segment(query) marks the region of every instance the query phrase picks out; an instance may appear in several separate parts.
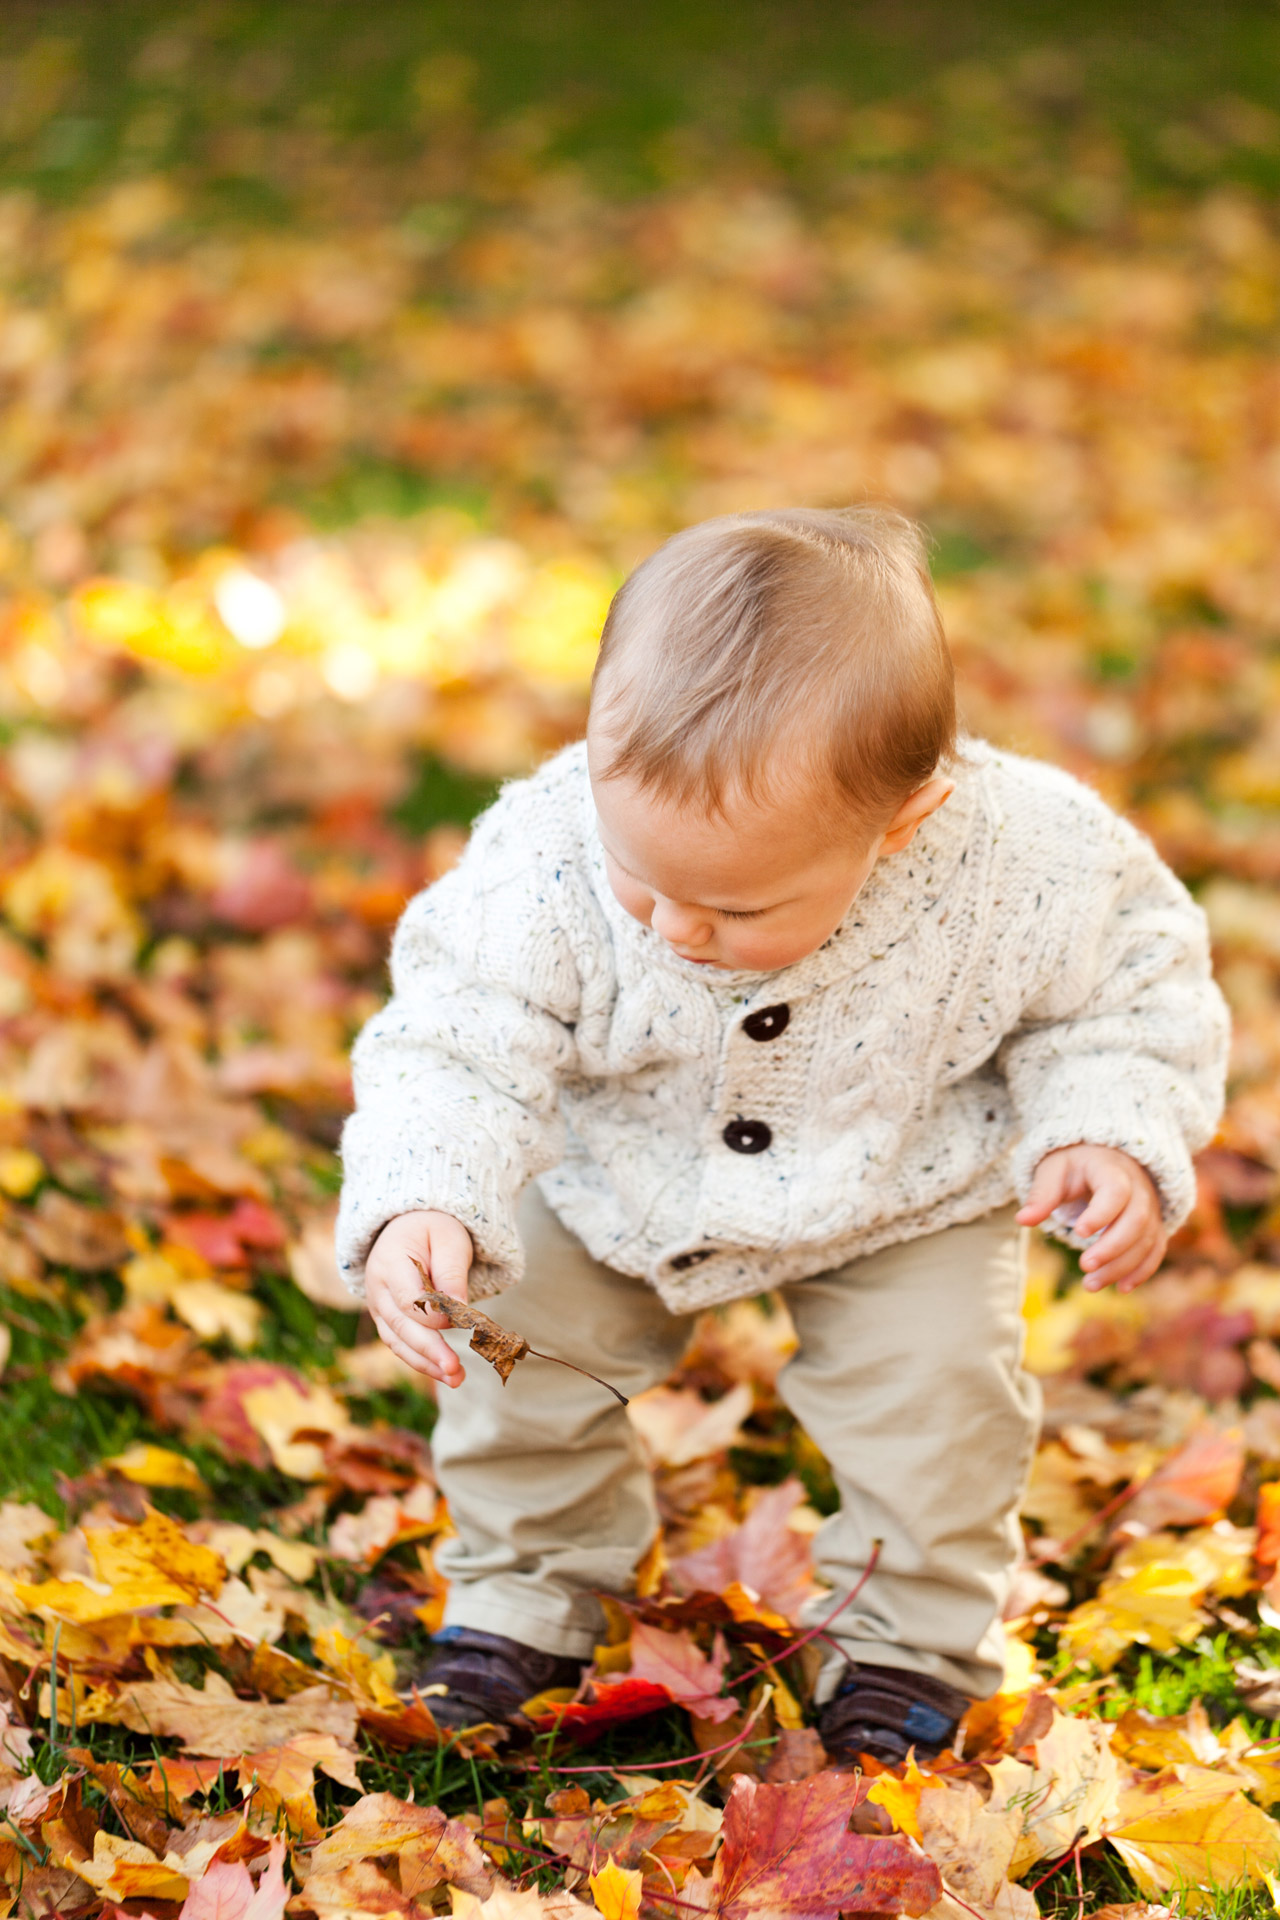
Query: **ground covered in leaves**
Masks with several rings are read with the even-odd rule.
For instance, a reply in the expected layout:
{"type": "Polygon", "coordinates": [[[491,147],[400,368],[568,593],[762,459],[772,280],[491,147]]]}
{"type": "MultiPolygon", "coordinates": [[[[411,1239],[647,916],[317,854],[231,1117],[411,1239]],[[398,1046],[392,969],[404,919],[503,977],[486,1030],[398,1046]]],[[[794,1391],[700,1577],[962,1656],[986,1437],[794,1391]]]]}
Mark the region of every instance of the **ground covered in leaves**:
{"type": "Polygon", "coordinates": [[[1072,8],[1070,38],[998,5],[968,30],[953,7],[840,21],[748,5],[738,47],[695,5],[636,22],[566,5],[554,29],[535,10],[122,5],[11,10],[0,70],[0,1482],[0,1912],[272,1920],[281,1914],[648,1920],[878,1912],[1007,1920],[1135,1907],[1267,1911],[1280,1865],[1280,1043],[1280,448],[1277,43],[1269,9],[1164,10],[1156,41],[1121,9],[1072,8]],[[382,993],[386,939],[406,896],[447,867],[492,783],[575,733],[601,613],[620,574],[670,528],[734,505],[889,497],[928,522],[970,727],[1073,768],[1141,822],[1205,904],[1236,1023],[1230,1111],[1166,1270],[1136,1296],[1084,1296],[1066,1253],[1035,1243],[1027,1352],[1047,1398],[1001,1696],[972,1710],[952,1753],[924,1767],[834,1774],[810,1725],[811,1654],[792,1623],[812,1584],[810,1538],[832,1499],[827,1467],[773,1392],[791,1329],[768,1301],[703,1318],[679,1376],[631,1407],[659,1483],[665,1530],[577,1695],[529,1702],[525,1735],[438,1736],[429,1701],[399,1692],[443,1605],[433,1550],[450,1524],[431,1477],[431,1402],[347,1307],[332,1266],[331,1224],[350,1037],[382,993]]]}

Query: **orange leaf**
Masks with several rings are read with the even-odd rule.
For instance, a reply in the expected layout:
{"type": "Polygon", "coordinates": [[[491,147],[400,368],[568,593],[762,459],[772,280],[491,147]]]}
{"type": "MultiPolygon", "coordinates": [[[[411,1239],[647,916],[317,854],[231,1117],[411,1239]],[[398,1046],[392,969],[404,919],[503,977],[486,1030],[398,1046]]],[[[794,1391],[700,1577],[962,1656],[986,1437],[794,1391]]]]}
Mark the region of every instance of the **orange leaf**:
{"type": "Polygon", "coordinates": [[[1263,1568],[1273,1569],[1280,1565],[1280,1481],[1268,1481],[1260,1485],[1258,1493],[1257,1520],[1258,1533],[1255,1555],[1258,1565],[1263,1568]]]}
{"type": "Polygon", "coordinates": [[[1189,1526],[1222,1516],[1238,1490],[1244,1464],[1245,1449],[1239,1428],[1222,1432],[1205,1424],[1164,1460],[1122,1512],[1119,1532],[1133,1527],[1148,1532],[1168,1526],[1189,1526]]]}

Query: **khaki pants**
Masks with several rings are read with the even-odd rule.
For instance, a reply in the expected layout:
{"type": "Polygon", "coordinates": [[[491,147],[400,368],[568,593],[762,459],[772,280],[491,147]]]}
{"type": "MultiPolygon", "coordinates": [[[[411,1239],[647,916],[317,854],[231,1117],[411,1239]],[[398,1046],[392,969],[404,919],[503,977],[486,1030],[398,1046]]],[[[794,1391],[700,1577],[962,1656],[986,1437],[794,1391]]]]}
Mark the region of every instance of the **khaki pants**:
{"type": "MultiPolygon", "coordinates": [[[[1023,1239],[1008,1210],[896,1246],[783,1289],[800,1345],[778,1379],[781,1396],[831,1464],[842,1504],[815,1536],[816,1569],[833,1590],[812,1604],[808,1624],[817,1624],[858,1580],[877,1537],[884,1543],[875,1573],[830,1631],[848,1658],[927,1673],[975,1696],[996,1692],[1003,1676],[1001,1613],[1020,1546],[1016,1512],[1035,1440],[1039,1392],[1020,1367],[1023,1239]]],[[[445,1622],[506,1635],[551,1654],[588,1658],[604,1624],[595,1590],[625,1593],[657,1526],[652,1484],[624,1409],[592,1382],[533,1357],[518,1364],[505,1388],[490,1367],[466,1351],[465,1334],[450,1334],[468,1369],[463,1387],[441,1391],[434,1459],[458,1531],[439,1556],[451,1584],[445,1622]]],[[[680,1360],[692,1322],[670,1314],[647,1285],[596,1262],[530,1188],[522,1201],[520,1223],[528,1260],[525,1282],[484,1306],[501,1323],[635,1395],[664,1380],[680,1360]]],[[[821,1701],[838,1685],[844,1661],[831,1651],[818,1688],[821,1701]]]]}

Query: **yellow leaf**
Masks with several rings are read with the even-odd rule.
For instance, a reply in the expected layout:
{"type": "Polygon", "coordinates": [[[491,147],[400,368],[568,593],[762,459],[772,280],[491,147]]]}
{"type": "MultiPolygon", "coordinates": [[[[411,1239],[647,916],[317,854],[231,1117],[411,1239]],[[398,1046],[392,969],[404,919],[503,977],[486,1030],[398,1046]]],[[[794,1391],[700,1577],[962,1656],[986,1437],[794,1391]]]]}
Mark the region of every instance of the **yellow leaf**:
{"type": "Polygon", "coordinates": [[[227,1339],[240,1350],[248,1350],[257,1345],[264,1308],[253,1296],[231,1289],[212,1279],[201,1278],[184,1281],[174,1287],[170,1296],[174,1312],[203,1340],[227,1339]]]}
{"type": "Polygon", "coordinates": [[[366,1653],[355,1640],[348,1638],[337,1626],[317,1632],[313,1641],[315,1652],[325,1667],[383,1710],[395,1710],[403,1706],[395,1685],[395,1665],[391,1654],[385,1653],[375,1658],[366,1653]]]}
{"type": "Polygon", "coordinates": [[[1215,1890],[1261,1882],[1280,1867],[1280,1826],[1237,1790],[1211,1801],[1188,1794],[1179,1768],[1158,1779],[1155,1792],[1138,1790],[1125,1796],[1125,1819],[1107,1835],[1148,1899],[1178,1891],[1181,1906],[1203,1911],[1213,1907],[1215,1890]]]}
{"type": "Polygon", "coordinates": [[[598,1912],[607,1920],[638,1920],[642,1895],[643,1875],[639,1869],[626,1870],[618,1867],[611,1854],[604,1868],[590,1875],[590,1887],[598,1912]]]}
{"type": "Polygon", "coordinates": [[[920,1842],[921,1834],[918,1810],[921,1796],[924,1792],[943,1788],[944,1782],[921,1770],[916,1762],[913,1751],[908,1757],[902,1779],[890,1772],[877,1776],[867,1794],[869,1800],[885,1809],[897,1830],[920,1842]]]}
{"type": "Polygon", "coordinates": [[[23,1199],[33,1191],[44,1175],[44,1163],[36,1153],[24,1148],[9,1147],[0,1150],[0,1190],[11,1198],[23,1199]]]}
{"type": "Polygon", "coordinates": [[[202,1495],[207,1489],[202,1477],[192,1461],[179,1454],[152,1444],[138,1442],[121,1454],[107,1459],[102,1463],[133,1483],[150,1487],[176,1488],[202,1495]]]}
{"type": "Polygon", "coordinates": [[[1087,1661],[1108,1672],[1135,1642],[1163,1652],[1194,1639],[1203,1621],[1198,1604],[1204,1583],[1188,1567],[1157,1564],[1142,1568],[1126,1579],[1105,1583],[1098,1595],[1074,1609],[1062,1627],[1062,1646],[1078,1661],[1087,1661]]]}
{"type": "Polygon", "coordinates": [[[347,1431],[351,1423],[344,1407],[329,1390],[313,1382],[305,1393],[286,1380],[251,1390],[244,1394],[241,1402],[246,1417],[265,1442],[278,1469],[290,1477],[305,1480],[320,1480],[325,1473],[323,1449],[311,1439],[295,1440],[295,1435],[317,1433],[335,1434],[347,1431]]]}
{"type": "Polygon", "coordinates": [[[92,1530],[86,1535],[98,1578],[114,1586],[159,1575],[181,1590],[182,1601],[193,1601],[203,1594],[216,1595],[226,1577],[226,1567],[220,1556],[210,1549],[189,1540],[178,1523],[153,1510],[137,1525],[109,1531],[92,1530]]]}
{"type": "Polygon", "coordinates": [[[1017,1879],[1037,1860],[1066,1853],[1080,1838],[1085,1845],[1101,1837],[1114,1813],[1119,1793],[1119,1763],[1110,1746],[1110,1727],[1101,1721],[1055,1713],[1050,1729],[1034,1744],[1035,1766],[1009,1757],[987,1765],[994,1786],[988,1809],[994,1814],[1013,1809],[1020,1814],[1021,1836],[1010,1867],[1010,1878],[1017,1879]]]}

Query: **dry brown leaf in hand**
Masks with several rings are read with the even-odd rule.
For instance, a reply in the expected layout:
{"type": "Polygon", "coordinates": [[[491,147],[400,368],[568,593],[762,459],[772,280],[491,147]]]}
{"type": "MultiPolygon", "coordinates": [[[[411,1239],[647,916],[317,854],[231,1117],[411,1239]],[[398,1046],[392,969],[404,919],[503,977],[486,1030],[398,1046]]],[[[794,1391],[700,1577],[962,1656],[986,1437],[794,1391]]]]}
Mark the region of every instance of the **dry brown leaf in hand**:
{"type": "MultiPolygon", "coordinates": [[[[470,1348],[493,1367],[505,1385],[517,1362],[529,1356],[551,1361],[590,1378],[609,1392],[624,1406],[628,1404],[626,1396],[590,1371],[560,1357],[547,1354],[531,1347],[523,1337],[503,1328],[480,1310],[426,1286],[423,1296],[413,1304],[420,1309],[426,1308],[443,1316],[451,1326],[471,1331],[470,1348]]],[[[414,1264],[426,1279],[426,1271],[415,1258],[414,1264]]]]}

